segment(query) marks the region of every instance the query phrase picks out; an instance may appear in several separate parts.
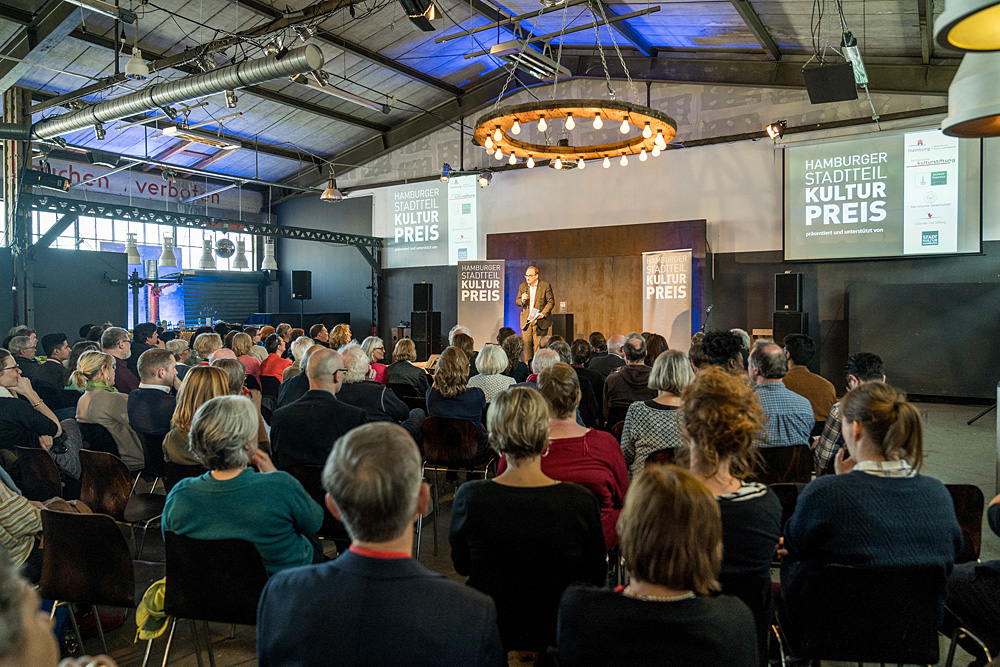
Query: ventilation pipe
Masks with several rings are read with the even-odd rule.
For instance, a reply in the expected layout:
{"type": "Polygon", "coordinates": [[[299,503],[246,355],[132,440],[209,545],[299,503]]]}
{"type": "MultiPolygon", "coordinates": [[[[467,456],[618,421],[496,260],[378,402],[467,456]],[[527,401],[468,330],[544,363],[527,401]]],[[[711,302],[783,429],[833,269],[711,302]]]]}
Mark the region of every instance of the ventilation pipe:
{"type": "MultiPolygon", "coordinates": [[[[324,62],[322,51],[317,46],[310,44],[290,51],[282,56],[272,55],[192,76],[176,81],[148,86],[137,92],[112,99],[81,110],[45,119],[31,126],[30,135],[32,139],[47,140],[81,129],[113,121],[167,105],[173,105],[209,95],[321,69],[324,62]]],[[[28,140],[28,126],[0,124],[0,139],[28,140]]]]}

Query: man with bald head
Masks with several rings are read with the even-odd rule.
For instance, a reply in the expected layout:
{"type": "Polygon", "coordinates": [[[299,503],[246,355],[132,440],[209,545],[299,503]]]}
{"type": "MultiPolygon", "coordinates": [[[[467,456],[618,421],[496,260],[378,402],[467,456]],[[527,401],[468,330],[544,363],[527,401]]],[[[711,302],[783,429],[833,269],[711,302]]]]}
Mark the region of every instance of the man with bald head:
{"type": "Polygon", "coordinates": [[[788,362],[784,351],[771,340],[758,340],[750,354],[748,373],[754,391],[760,402],[766,417],[764,440],[757,445],[761,447],[774,447],[808,445],[814,422],[812,406],[807,399],[789,390],[783,383],[783,379],[788,370],[788,362]]]}
{"type": "Polygon", "coordinates": [[[323,465],[335,441],[350,430],[367,422],[366,411],[337,400],[336,395],[342,386],[345,367],[341,355],[336,351],[317,346],[318,350],[311,352],[306,370],[301,376],[308,378],[309,388],[301,398],[273,412],[270,433],[273,459],[279,467],[304,464],[311,465],[323,465]]]}
{"type": "MultiPolygon", "coordinates": [[[[310,388],[309,380],[306,372],[300,372],[289,379],[281,383],[277,400],[276,408],[280,408],[290,404],[303,396],[310,388]]],[[[327,349],[327,346],[322,344],[314,344],[306,350],[299,362],[300,369],[304,371],[308,368],[309,360],[312,353],[319,350],[327,349]]]]}
{"type": "Polygon", "coordinates": [[[589,368],[598,372],[602,377],[602,381],[606,382],[608,376],[620,367],[625,365],[623,349],[625,342],[625,336],[620,334],[613,334],[607,341],[607,354],[600,356],[592,357],[589,363],[589,368]]]}

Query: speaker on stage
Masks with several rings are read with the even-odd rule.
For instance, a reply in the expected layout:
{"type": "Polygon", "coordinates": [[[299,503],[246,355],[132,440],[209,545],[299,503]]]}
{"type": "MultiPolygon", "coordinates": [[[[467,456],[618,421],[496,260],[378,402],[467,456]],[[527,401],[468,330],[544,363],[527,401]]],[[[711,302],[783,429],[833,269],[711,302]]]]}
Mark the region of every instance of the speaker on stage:
{"type": "Polygon", "coordinates": [[[802,72],[811,103],[816,104],[852,100],[857,99],[858,95],[852,64],[848,62],[835,64],[828,64],[803,68],[802,72]]]}
{"type": "Polygon", "coordinates": [[[411,329],[412,339],[415,345],[418,360],[425,360],[432,354],[437,354],[441,352],[441,313],[437,311],[429,312],[425,311],[419,312],[413,311],[411,315],[411,329]]]}
{"type": "Polygon", "coordinates": [[[433,311],[433,284],[424,282],[413,284],[413,302],[412,310],[418,312],[426,312],[433,311]]]}
{"type": "Polygon", "coordinates": [[[780,344],[786,335],[794,333],[801,333],[805,335],[807,327],[807,314],[800,312],[791,312],[777,311],[773,313],[772,324],[772,330],[773,340],[780,344]]]}
{"type": "Polygon", "coordinates": [[[802,311],[802,297],[803,273],[782,273],[775,275],[775,311],[780,311],[797,312],[802,311]]]}
{"type": "Polygon", "coordinates": [[[293,299],[307,300],[311,300],[311,271],[304,270],[302,271],[292,271],[292,295],[293,299]]]}

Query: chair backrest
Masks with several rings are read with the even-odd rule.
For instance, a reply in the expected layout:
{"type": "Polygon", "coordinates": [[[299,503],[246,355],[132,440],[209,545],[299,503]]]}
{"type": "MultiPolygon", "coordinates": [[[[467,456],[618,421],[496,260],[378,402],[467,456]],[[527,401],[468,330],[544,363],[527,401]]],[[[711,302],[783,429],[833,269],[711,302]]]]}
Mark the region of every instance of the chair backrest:
{"type": "Polygon", "coordinates": [[[281,381],[274,376],[261,375],[260,377],[261,391],[263,396],[268,396],[277,399],[279,393],[281,381]]]}
{"type": "Polygon", "coordinates": [[[422,431],[425,456],[428,462],[439,464],[465,464],[470,462],[474,459],[478,449],[479,437],[478,429],[474,422],[468,420],[433,417],[427,417],[422,424],[422,431]]]}
{"type": "Polygon", "coordinates": [[[624,421],[619,421],[613,424],[611,429],[611,433],[619,443],[621,443],[624,426],[624,421]]]}
{"type": "Polygon", "coordinates": [[[794,513],[797,503],[798,497],[803,487],[799,484],[793,483],[778,483],[769,485],[770,490],[775,493],[782,507],[782,531],[784,526],[794,513]]]}
{"type": "Polygon", "coordinates": [[[207,472],[207,469],[199,465],[191,465],[179,464],[171,462],[165,462],[163,479],[165,492],[169,493],[172,488],[181,480],[185,478],[199,476],[207,472]]]}
{"type": "Polygon", "coordinates": [[[84,447],[90,450],[108,453],[117,456],[119,455],[118,446],[109,430],[101,424],[78,422],[79,426],[84,442],[84,447]]]}
{"type": "Polygon", "coordinates": [[[55,462],[47,452],[39,447],[28,448],[19,446],[16,450],[18,456],[16,467],[18,482],[23,496],[29,500],[38,501],[44,501],[57,496],[62,496],[62,484],[59,471],[55,462]]]}
{"type": "Polygon", "coordinates": [[[423,399],[416,387],[408,383],[387,383],[387,387],[392,390],[394,394],[402,400],[405,397],[417,397],[423,399]]]}
{"type": "Polygon", "coordinates": [[[103,452],[84,449],[80,451],[81,475],[81,490],[80,497],[94,512],[108,515],[117,521],[124,521],[124,512],[132,486],[130,475],[124,463],[114,455],[103,452]]]}
{"type": "Polygon", "coordinates": [[[938,630],[941,625],[946,577],[942,567],[858,568],[839,565],[827,565],[815,573],[808,581],[808,595],[799,600],[790,595],[786,601],[788,631],[793,648],[800,657],[831,661],[936,664],[939,658],[938,630]]]}
{"type": "Polygon", "coordinates": [[[257,605],[268,575],[259,553],[254,545],[248,541],[235,539],[213,540],[199,540],[165,531],[166,568],[168,585],[166,586],[165,609],[167,614],[180,618],[213,622],[255,625],[257,605]]]}
{"type": "Polygon", "coordinates": [[[673,464],[676,452],[675,448],[667,448],[655,451],[648,455],[644,463],[644,467],[647,466],[657,464],[673,464]]]}
{"type": "Polygon", "coordinates": [[[982,490],[978,486],[967,484],[947,484],[946,487],[952,497],[955,511],[963,536],[963,546],[956,559],[956,563],[963,563],[976,561],[980,556],[982,524],[985,500],[982,490]]]}
{"type": "Polygon", "coordinates": [[[164,435],[136,432],[143,446],[144,462],[143,476],[150,478],[159,478],[164,476],[164,466],[165,462],[163,448],[164,435]]]}
{"type": "Polygon", "coordinates": [[[324,518],[323,524],[317,535],[321,537],[331,539],[338,546],[338,550],[342,551],[350,545],[350,538],[342,522],[335,519],[327,510],[325,506],[326,491],[322,484],[322,478],[323,466],[315,465],[293,465],[280,468],[298,480],[309,495],[323,508],[324,518]]]}
{"type": "Polygon", "coordinates": [[[608,415],[605,423],[615,425],[620,422],[624,422],[627,415],[628,407],[630,406],[621,406],[617,407],[608,407],[608,415]]]}
{"type": "Polygon", "coordinates": [[[82,514],[42,510],[42,518],[44,542],[42,571],[39,586],[40,595],[47,599],[73,602],[83,605],[101,605],[130,608],[135,606],[135,584],[131,554],[124,536],[112,517],[99,514],[82,514]]]}
{"type": "Polygon", "coordinates": [[[763,447],[758,449],[763,459],[761,468],[754,477],[757,481],[769,485],[779,483],[807,483],[811,480],[815,467],[812,451],[808,446],[802,445],[779,447],[763,447]]]}
{"type": "Polygon", "coordinates": [[[416,409],[420,409],[426,412],[427,408],[425,397],[415,396],[402,396],[401,399],[407,406],[411,410],[416,409]]]}

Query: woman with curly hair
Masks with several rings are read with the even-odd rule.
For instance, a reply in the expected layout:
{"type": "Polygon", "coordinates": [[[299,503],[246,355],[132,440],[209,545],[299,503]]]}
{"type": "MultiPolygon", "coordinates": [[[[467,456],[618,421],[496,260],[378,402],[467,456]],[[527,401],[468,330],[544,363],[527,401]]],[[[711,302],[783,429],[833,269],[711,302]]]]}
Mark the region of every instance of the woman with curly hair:
{"type": "Polygon", "coordinates": [[[515,382],[525,382],[531,373],[529,368],[522,358],[524,350],[524,342],[522,336],[518,335],[512,335],[505,338],[501,345],[508,358],[508,365],[503,374],[514,378],[515,382]]]}
{"type": "Polygon", "coordinates": [[[345,324],[337,324],[329,334],[328,342],[331,349],[338,349],[352,340],[352,333],[349,325],[345,324]]]}
{"type": "Polygon", "coordinates": [[[694,380],[682,392],[681,429],[687,444],[691,471],[702,479],[717,499],[721,511],[724,551],[720,580],[723,592],[737,596],[749,606],[755,617],[760,657],[765,665],[767,658],[767,641],[773,607],[770,573],[770,564],[781,533],[781,504],[773,493],[764,484],[744,481],[755,469],[760,455],[754,445],[764,426],[764,414],[751,389],[740,378],[714,366],[699,371],[694,380]]]}

